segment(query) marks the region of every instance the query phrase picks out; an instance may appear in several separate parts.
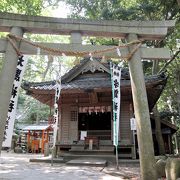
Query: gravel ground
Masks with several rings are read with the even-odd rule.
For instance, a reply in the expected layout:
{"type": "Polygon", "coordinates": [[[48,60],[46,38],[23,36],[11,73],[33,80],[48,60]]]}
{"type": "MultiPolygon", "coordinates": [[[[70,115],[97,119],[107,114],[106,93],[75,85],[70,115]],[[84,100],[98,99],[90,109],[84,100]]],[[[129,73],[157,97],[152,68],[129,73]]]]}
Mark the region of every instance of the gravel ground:
{"type": "Polygon", "coordinates": [[[52,167],[51,164],[45,163],[30,163],[29,160],[31,158],[40,157],[43,155],[21,154],[17,154],[9,152],[10,153],[4,152],[1,153],[0,162],[0,180],[57,180],[55,179],[65,180],[113,180],[130,179],[135,180],[139,179],[139,165],[135,164],[127,164],[119,165],[119,170],[117,170],[115,166],[111,164],[107,167],[104,168],[100,167],[76,166],[71,166],[63,164],[54,164],[52,167]]]}

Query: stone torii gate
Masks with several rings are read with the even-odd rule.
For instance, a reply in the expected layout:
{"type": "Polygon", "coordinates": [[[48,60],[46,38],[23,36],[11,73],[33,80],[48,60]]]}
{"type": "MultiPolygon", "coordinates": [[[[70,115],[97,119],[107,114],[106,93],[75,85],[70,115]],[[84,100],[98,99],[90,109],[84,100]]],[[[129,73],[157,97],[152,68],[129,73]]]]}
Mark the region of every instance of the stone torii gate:
{"type": "MultiPolygon", "coordinates": [[[[0,13],[0,32],[9,32],[22,38],[24,33],[50,34],[67,35],[71,35],[71,44],[47,43],[38,43],[42,46],[61,50],[65,50],[82,52],[86,51],[88,55],[91,52],[109,48],[109,46],[82,45],[82,36],[93,36],[112,37],[125,39],[129,42],[136,40],[159,40],[165,37],[169,28],[173,27],[175,23],[174,21],[97,21],[85,20],[65,19],[46,17],[40,17],[22,15],[5,13],[0,13]]],[[[170,58],[169,50],[164,48],[148,48],[140,47],[132,56],[128,62],[129,66],[133,99],[135,114],[137,122],[137,131],[140,156],[140,163],[142,179],[156,179],[155,165],[153,144],[149,113],[143,70],[141,60],[143,59],[160,60],[158,59],[166,60],[170,58]]],[[[5,39],[0,39],[0,53],[5,53],[5,61],[0,78],[0,126],[5,128],[5,125],[9,102],[11,94],[11,90],[14,78],[18,57],[12,45],[5,39]]],[[[23,41],[16,41],[16,45],[22,54],[37,54],[37,48],[28,44],[23,41]]],[[[132,45],[129,47],[121,47],[120,50],[122,55],[121,58],[125,58],[137,45],[132,45]]],[[[119,58],[116,52],[98,53],[97,56],[105,56],[108,58],[119,58]]],[[[1,127],[0,132],[0,150],[2,145],[3,130],[1,127]]],[[[49,54],[47,51],[42,50],[41,55],[49,54]]],[[[67,53],[66,55],[72,55],[67,53]]]]}

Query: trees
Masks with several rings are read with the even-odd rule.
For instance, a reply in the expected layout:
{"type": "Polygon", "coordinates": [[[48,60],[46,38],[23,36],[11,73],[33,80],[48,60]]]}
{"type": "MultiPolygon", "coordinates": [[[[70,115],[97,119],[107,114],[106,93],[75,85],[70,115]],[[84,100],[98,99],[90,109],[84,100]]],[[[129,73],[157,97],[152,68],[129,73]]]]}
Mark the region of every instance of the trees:
{"type": "Polygon", "coordinates": [[[116,20],[114,19],[123,20],[156,20],[167,19],[171,19],[176,16],[179,10],[178,11],[177,1],[175,0],[171,0],[167,2],[166,2],[162,0],[155,1],[155,0],[148,1],[148,2],[144,0],[130,0],[132,1],[118,0],[87,0],[81,1],[83,0],[65,0],[67,4],[71,7],[72,11],[72,16],[74,16],[80,18],[84,18],[84,17],[92,19],[103,19],[116,20]]]}
{"type": "Polygon", "coordinates": [[[52,6],[57,6],[59,0],[2,0],[0,4],[0,10],[3,12],[7,12],[23,14],[32,15],[41,15],[43,10],[47,7],[52,6]]]}
{"type": "MultiPolygon", "coordinates": [[[[79,18],[101,19],[114,20],[169,20],[176,19],[176,28],[168,32],[167,36],[162,40],[158,40],[150,42],[146,42],[146,46],[157,47],[166,47],[170,48],[172,54],[175,54],[172,59],[166,65],[166,62],[153,62],[154,64],[151,71],[156,74],[163,66],[163,70],[168,72],[169,76],[166,88],[158,104],[159,109],[161,110],[165,109],[169,109],[166,103],[167,97],[171,95],[173,100],[172,106],[175,112],[179,112],[179,120],[180,120],[179,90],[179,69],[180,63],[179,59],[180,59],[178,54],[179,50],[176,45],[177,45],[177,40],[180,36],[180,17],[179,8],[176,0],[165,1],[161,0],[153,0],[149,1],[141,0],[134,0],[130,1],[120,0],[85,0],[84,1],[80,0],[75,1],[73,0],[66,0],[66,2],[72,9],[72,17],[79,18]]],[[[161,133],[159,133],[161,130],[157,119],[156,121],[158,124],[156,124],[157,130],[157,138],[160,143],[159,144],[160,153],[164,154],[161,133]]],[[[157,107],[155,107],[154,112],[157,118],[159,115],[157,107]]],[[[99,40],[94,40],[95,43],[99,40]]]]}
{"type": "MultiPolygon", "coordinates": [[[[99,19],[112,20],[169,20],[176,19],[176,28],[179,28],[180,18],[179,8],[176,0],[171,0],[167,2],[162,0],[153,0],[149,1],[141,0],[135,0],[128,2],[124,0],[111,0],[113,1],[107,0],[83,0],[85,1],[79,0],[76,1],[72,0],[66,0],[66,3],[73,9],[72,17],[81,18],[99,19]]],[[[178,38],[179,31],[170,30],[164,40],[159,40],[148,42],[146,42],[146,46],[157,47],[161,47],[168,46],[171,50],[173,54],[176,49],[176,43],[174,40],[178,38]]],[[[155,115],[156,129],[156,135],[159,145],[160,154],[164,154],[165,152],[163,145],[163,142],[161,133],[160,120],[157,106],[155,106],[154,111],[155,115]]],[[[164,65],[164,62],[159,63],[154,61],[153,64],[154,64],[153,69],[153,74],[158,73],[159,68],[164,65]]],[[[173,89],[175,89],[174,96],[179,97],[179,90],[180,89],[176,90],[178,86],[179,89],[179,85],[174,84],[173,89]]],[[[179,83],[179,71],[176,66],[175,70],[178,82],[179,83]]],[[[173,65],[175,61],[179,65],[178,56],[174,56],[174,60],[173,65]]],[[[179,105],[173,107],[178,111],[179,105]]],[[[169,79],[168,83],[172,83],[174,80],[169,79]]],[[[162,107],[166,104],[162,102],[163,106],[162,107]]],[[[168,96],[164,96],[165,99],[168,96]]],[[[146,173],[146,179],[148,179],[146,173]]],[[[142,165],[144,160],[142,160],[142,165]]],[[[172,87],[168,89],[172,89],[172,87]]],[[[151,159],[148,160],[151,161],[151,159]]],[[[150,168],[152,167],[147,167],[150,168]]]]}
{"type": "Polygon", "coordinates": [[[23,14],[32,15],[39,15],[41,13],[43,6],[43,0],[32,0],[34,1],[28,0],[5,0],[0,3],[0,8],[2,12],[10,12],[23,14]]]}
{"type": "MultiPolygon", "coordinates": [[[[131,1],[131,3],[124,1],[120,1],[116,0],[111,1],[105,0],[107,1],[96,1],[98,0],[90,1],[82,1],[78,0],[80,1],[66,1],[72,4],[77,11],[73,14],[74,16],[79,17],[79,18],[84,16],[92,18],[101,19],[125,19],[129,20],[133,19],[142,20],[150,20],[165,19],[169,20],[170,19],[179,18],[176,4],[177,2],[172,0],[172,1],[166,3],[163,1],[154,1],[152,0],[147,2],[142,0],[131,1]]],[[[165,40],[158,41],[146,42],[147,46],[163,47],[167,44],[169,44],[170,46],[169,38],[172,33],[170,31],[165,40]]],[[[46,69],[44,75],[48,74],[46,73],[50,64],[50,60],[49,63],[46,69]]]]}
{"type": "MultiPolygon", "coordinates": [[[[0,117],[0,150],[1,152],[2,143],[4,135],[4,131],[7,115],[9,102],[11,95],[11,91],[15,73],[16,71],[17,59],[17,55],[11,45],[8,42],[7,47],[7,51],[10,53],[6,53],[5,60],[1,72],[0,80],[1,84],[0,89],[0,97],[1,101],[0,112],[1,116],[0,117]],[[6,72],[9,72],[9,76],[7,78],[6,76],[6,72]]],[[[4,0],[0,5],[1,11],[17,13],[21,13],[31,15],[39,15],[41,12],[43,8],[44,3],[48,2],[47,1],[39,0],[32,0],[34,1],[26,0],[27,1],[21,0],[11,0],[13,1],[8,0],[4,0]]],[[[17,27],[13,27],[10,32],[20,36],[24,35],[23,34],[23,30],[21,28],[17,27]]],[[[17,48],[19,45],[19,43],[17,43],[17,48]]]]}

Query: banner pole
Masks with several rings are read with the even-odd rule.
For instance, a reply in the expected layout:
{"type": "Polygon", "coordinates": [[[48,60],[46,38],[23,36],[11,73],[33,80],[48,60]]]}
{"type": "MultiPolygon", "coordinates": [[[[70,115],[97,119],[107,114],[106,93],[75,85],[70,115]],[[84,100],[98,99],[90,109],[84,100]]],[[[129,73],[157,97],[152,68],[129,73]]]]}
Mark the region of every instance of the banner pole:
{"type": "Polygon", "coordinates": [[[118,144],[116,147],[116,169],[119,170],[119,166],[118,157],[118,144]]]}
{"type": "Polygon", "coordinates": [[[133,138],[134,150],[134,159],[136,159],[136,148],[135,135],[135,130],[133,130],[133,138]]]}
{"type": "Polygon", "coordinates": [[[57,74],[56,81],[55,97],[54,108],[54,123],[53,138],[53,143],[52,150],[51,155],[52,153],[51,162],[51,166],[53,166],[53,159],[55,156],[56,147],[57,133],[58,129],[59,113],[59,101],[61,90],[61,62],[59,65],[59,70],[57,74]]]}
{"type": "Polygon", "coordinates": [[[112,62],[110,62],[110,70],[111,76],[112,90],[112,95],[113,109],[113,145],[115,145],[116,152],[115,150],[116,156],[115,155],[116,159],[116,166],[117,170],[119,169],[118,156],[118,144],[117,137],[118,139],[117,134],[118,136],[117,132],[116,121],[115,123],[116,116],[115,118],[116,114],[114,111],[114,92],[113,77],[113,71],[112,62]]]}

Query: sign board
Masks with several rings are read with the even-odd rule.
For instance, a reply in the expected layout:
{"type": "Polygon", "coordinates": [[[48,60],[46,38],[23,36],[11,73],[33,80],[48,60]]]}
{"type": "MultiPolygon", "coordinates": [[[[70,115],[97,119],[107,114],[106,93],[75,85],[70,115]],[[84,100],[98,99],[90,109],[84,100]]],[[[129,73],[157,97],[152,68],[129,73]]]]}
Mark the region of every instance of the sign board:
{"type": "Polygon", "coordinates": [[[87,137],[87,131],[81,131],[80,138],[80,140],[85,140],[85,137],[87,137]]]}
{"type": "Polygon", "coordinates": [[[136,119],[135,118],[131,118],[130,121],[131,130],[136,130],[136,119]]]}

